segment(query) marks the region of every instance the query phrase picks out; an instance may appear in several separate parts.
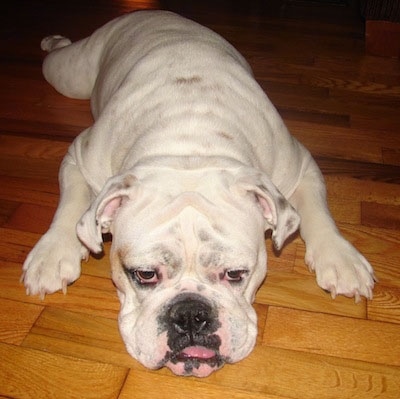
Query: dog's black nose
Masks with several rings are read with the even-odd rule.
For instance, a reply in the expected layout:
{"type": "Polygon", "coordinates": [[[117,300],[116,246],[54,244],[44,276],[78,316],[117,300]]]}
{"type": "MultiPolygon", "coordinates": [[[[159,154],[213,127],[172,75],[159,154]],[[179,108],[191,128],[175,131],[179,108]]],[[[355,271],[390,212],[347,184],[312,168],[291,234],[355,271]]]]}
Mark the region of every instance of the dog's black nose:
{"type": "Polygon", "coordinates": [[[216,333],[221,325],[219,318],[217,306],[204,297],[193,293],[183,293],[173,299],[170,303],[165,306],[164,310],[158,319],[160,332],[167,331],[167,342],[169,349],[167,355],[176,362],[180,360],[180,356],[183,352],[183,358],[195,358],[194,353],[198,353],[207,349],[217,353],[221,344],[221,339],[216,333]]]}
{"type": "Polygon", "coordinates": [[[170,322],[178,334],[187,334],[190,336],[201,334],[206,334],[210,333],[210,329],[213,319],[211,306],[207,303],[198,299],[187,299],[178,302],[171,306],[169,313],[170,322]]]}

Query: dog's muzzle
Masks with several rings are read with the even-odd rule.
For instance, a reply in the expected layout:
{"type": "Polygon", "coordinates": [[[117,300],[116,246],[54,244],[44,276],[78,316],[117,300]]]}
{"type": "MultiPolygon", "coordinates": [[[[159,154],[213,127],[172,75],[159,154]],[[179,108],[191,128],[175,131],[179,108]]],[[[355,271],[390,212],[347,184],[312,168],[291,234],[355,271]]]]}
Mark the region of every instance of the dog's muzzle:
{"type": "Polygon", "coordinates": [[[159,324],[163,332],[167,331],[167,344],[169,348],[161,364],[168,367],[175,373],[181,375],[187,375],[206,376],[223,365],[227,361],[219,353],[221,342],[221,338],[215,333],[221,325],[218,319],[218,312],[215,307],[205,298],[196,294],[182,294],[173,300],[170,304],[166,306],[164,314],[159,317],[159,324]]]}

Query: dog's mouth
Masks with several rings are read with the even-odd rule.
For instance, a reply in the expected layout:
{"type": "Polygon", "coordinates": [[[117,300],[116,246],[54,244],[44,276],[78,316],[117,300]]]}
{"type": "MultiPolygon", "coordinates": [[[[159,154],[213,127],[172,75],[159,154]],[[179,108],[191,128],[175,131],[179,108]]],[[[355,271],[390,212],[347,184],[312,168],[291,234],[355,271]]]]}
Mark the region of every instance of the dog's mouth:
{"type": "Polygon", "coordinates": [[[209,300],[197,294],[189,293],[184,293],[175,298],[172,302],[168,304],[158,319],[159,321],[160,331],[165,330],[167,335],[167,350],[161,365],[167,367],[174,373],[178,375],[191,375],[201,377],[207,376],[220,367],[227,361],[220,355],[221,337],[215,333],[221,326],[216,305],[211,303],[209,300]]]}
{"type": "Polygon", "coordinates": [[[211,361],[217,357],[217,355],[215,351],[202,346],[191,346],[182,350],[175,358],[179,361],[184,361],[192,359],[197,359],[200,361],[211,361]]]}
{"type": "Polygon", "coordinates": [[[196,345],[194,346],[190,346],[183,349],[179,352],[167,352],[163,362],[172,372],[178,375],[184,375],[186,376],[191,375],[199,377],[205,377],[223,366],[226,361],[216,350],[205,347],[205,346],[196,345]]]}

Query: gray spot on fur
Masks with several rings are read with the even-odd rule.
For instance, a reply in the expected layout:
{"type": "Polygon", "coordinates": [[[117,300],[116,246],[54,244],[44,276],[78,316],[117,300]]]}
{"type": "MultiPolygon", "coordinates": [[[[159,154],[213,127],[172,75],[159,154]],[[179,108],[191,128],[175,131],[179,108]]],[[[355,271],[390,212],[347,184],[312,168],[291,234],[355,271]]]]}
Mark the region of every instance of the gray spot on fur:
{"type": "Polygon", "coordinates": [[[222,259],[222,255],[221,252],[211,251],[213,252],[209,252],[201,254],[199,258],[200,265],[203,267],[216,266],[220,265],[222,259]]]}
{"type": "Polygon", "coordinates": [[[223,131],[221,131],[217,132],[217,134],[218,136],[230,141],[234,140],[233,139],[233,136],[228,133],[227,133],[223,131]]]}
{"type": "Polygon", "coordinates": [[[183,77],[179,77],[175,79],[175,83],[181,85],[191,85],[196,83],[200,83],[202,80],[202,78],[201,77],[196,75],[196,76],[189,77],[187,78],[183,77]]]}
{"type": "Polygon", "coordinates": [[[131,187],[135,183],[136,179],[133,175],[128,175],[126,176],[125,176],[122,183],[124,188],[126,189],[131,187]]]}
{"type": "Polygon", "coordinates": [[[294,218],[289,218],[286,222],[285,227],[287,231],[292,231],[294,229],[296,221],[294,218]]]}
{"type": "Polygon", "coordinates": [[[199,240],[203,242],[208,241],[210,240],[210,236],[206,231],[202,230],[200,230],[198,235],[199,239],[199,240]]]}

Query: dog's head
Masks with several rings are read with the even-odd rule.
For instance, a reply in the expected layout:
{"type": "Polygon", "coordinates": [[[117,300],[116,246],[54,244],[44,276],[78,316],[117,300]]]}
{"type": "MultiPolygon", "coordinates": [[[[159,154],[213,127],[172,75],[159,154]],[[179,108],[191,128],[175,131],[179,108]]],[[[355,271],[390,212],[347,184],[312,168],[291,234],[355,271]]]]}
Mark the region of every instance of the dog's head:
{"type": "Polygon", "coordinates": [[[110,231],[113,236],[111,254],[112,274],[121,302],[119,321],[121,333],[129,353],[147,367],[155,369],[166,366],[179,375],[206,376],[223,365],[241,360],[254,348],[257,332],[257,320],[252,304],[256,292],[266,273],[265,230],[271,229],[275,246],[280,248],[286,238],[298,228],[299,220],[298,215],[267,177],[253,169],[243,168],[231,172],[209,168],[195,171],[174,171],[164,169],[138,177],[130,173],[110,179],[77,226],[78,236],[94,253],[102,250],[102,233],[110,231]]]}

